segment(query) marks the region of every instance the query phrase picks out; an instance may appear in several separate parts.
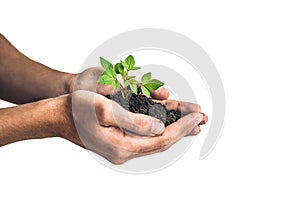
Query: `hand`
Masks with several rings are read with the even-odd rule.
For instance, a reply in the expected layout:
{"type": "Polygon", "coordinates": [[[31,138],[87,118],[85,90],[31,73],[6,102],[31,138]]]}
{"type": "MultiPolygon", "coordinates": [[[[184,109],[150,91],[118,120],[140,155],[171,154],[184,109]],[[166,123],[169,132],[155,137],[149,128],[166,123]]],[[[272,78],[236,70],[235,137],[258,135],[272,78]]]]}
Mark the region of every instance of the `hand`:
{"type": "MultiPolygon", "coordinates": [[[[199,130],[198,126],[203,120],[203,115],[198,112],[189,114],[165,128],[160,120],[145,115],[132,113],[127,111],[115,102],[108,99],[101,95],[87,91],[77,91],[67,97],[68,103],[64,104],[68,106],[67,110],[72,110],[73,113],[66,118],[73,119],[76,125],[71,125],[73,120],[69,120],[71,129],[66,127],[61,137],[73,142],[102,156],[114,164],[121,164],[133,158],[155,153],[165,150],[186,135],[195,135],[199,130]],[[129,131],[140,135],[131,134],[125,133],[129,131]],[[76,130],[76,128],[79,134],[79,138],[76,130]],[[70,107],[72,103],[72,109],[70,107]]],[[[181,104],[180,109],[190,111],[189,104],[181,104]]]]}
{"type": "MultiPolygon", "coordinates": [[[[88,91],[95,92],[104,96],[113,94],[114,90],[111,85],[108,85],[98,84],[97,81],[101,75],[104,69],[101,67],[91,67],[93,68],[89,68],[82,72],[72,77],[72,79],[70,89],[70,93],[71,93],[78,90],[86,90],[88,91]]],[[[162,87],[158,89],[158,90],[151,92],[151,97],[155,99],[160,100],[168,99],[169,95],[170,95],[169,92],[166,88],[162,87]]]]}
{"type": "MultiPolygon", "coordinates": [[[[79,90],[85,90],[98,93],[104,96],[113,94],[114,90],[111,85],[98,84],[97,81],[101,75],[104,69],[101,67],[93,67],[89,68],[73,77],[71,83],[72,81],[71,88],[71,92],[79,90]]],[[[192,103],[173,100],[168,99],[170,95],[169,91],[166,88],[162,87],[157,90],[151,92],[151,96],[153,100],[158,102],[164,105],[166,105],[167,109],[171,110],[172,109],[180,111],[182,114],[197,113],[197,112],[201,113],[201,107],[197,104],[192,103]]],[[[208,119],[206,115],[202,113],[204,117],[202,122],[199,124],[201,125],[205,124],[208,119]]],[[[200,126],[194,128],[199,131],[192,132],[198,134],[201,130],[200,126]]]]}
{"type": "Polygon", "coordinates": [[[180,111],[182,115],[186,115],[192,113],[198,113],[202,114],[203,117],[201,123],[200,121],[199,126],[195,127],[193,131],[189,134],[185,136],[194,136],[200,133],[201,131],[200,125],[204,125],[208,120],[208,116],[204,113],[201,113],[201,109],[200,105],[188,102],[183,101],[179,101],[170,99],[166,99],[164,100],[155,100],[153,101],[163,104],[161,105],[165,105],[168,110],[175,110],[180,111]]]}

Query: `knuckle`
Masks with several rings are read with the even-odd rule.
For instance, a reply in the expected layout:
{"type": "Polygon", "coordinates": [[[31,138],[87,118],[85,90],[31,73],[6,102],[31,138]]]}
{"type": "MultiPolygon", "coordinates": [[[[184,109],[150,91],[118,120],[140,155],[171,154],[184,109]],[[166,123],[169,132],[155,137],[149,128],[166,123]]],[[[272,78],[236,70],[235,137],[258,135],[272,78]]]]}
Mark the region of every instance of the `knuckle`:
{"type": "Polygon", "coordinates": [[[109,113],[107,112],[101,112],[100,118],[99,121],[100,121],[102,125],[108,126],[109,125],[111,120],[110,119],[109,113]]]}
{"type": "Polygon", "coordinates": [[[108,95],[112,95],[114,90],[112,86],[110,85],[102,85],[97,87],[97,92],[103,95],[103,96],[108,95]]]}
{"type": "Polygon", "coordinates": [[[148,120],[143,117],[135,117],[134,120],[134,124],[138,126],[146,126],[148,124],[149,120],[148,120]]]}
{"type": "Polygon", "coordinates": [[[140,127],[145,127],[150,128],[150,126],[149,126],[151,121],[150,119],[146,119],[145,117],[138,116],[140,117],[134,117],[133,122],[133,129],[137,131],[140,130],[140,127]]]}
{"type": "Polygon", "coordinates": [[[101,124],[106,126],[109,125],[110,125],[112,117],[111,114],[110,110],[109,112],[109,107],[108,107],[101,105],[102,106],[98,106],[96,110],[96,115],[97,113],[98,120],[101,124]]]}

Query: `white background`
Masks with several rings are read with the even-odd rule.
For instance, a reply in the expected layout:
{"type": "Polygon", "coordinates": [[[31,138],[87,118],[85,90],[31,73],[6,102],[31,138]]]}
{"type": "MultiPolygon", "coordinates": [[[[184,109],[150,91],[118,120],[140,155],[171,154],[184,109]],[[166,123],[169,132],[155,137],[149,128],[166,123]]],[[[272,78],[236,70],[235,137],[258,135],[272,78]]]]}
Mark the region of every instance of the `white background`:
{"type": "MultiPolygon", "coordinates": [[[[84,199],[183,199],[299,199],[300,166],[299,161],[300,143],[299,118],[299,70],[300,34],[299,23],[300,15],[298,1],[265,1],[261,0],[243,1],[183,1],[179,3],[175,1],[115,1],[69,1],[50,2],[38,1],[0,1],[0,31],[26,55],[56,69],[72,72],[77,72],[84,60],[93,49],[107,39],[122,32],[144,27],[164,28],[179,32],[189,37],[201,45],[214,61],[223,80],[227,99],[227,117],[222,137],[213,152],[204,161],[197,160],[200,148],[198,144],[202,138],[198,136],[192,147],[185,156],[172,166],[157,173],[139,176],[123,174],[110,170],[96,162],[86,151],[66,141],[59,139],[35,140],[17,143],[0,148],[0,189],[1,199],[51,199],[55,198],[84,199]]],[[[1,102],[1,108],[9,105],[1,102]]]]}

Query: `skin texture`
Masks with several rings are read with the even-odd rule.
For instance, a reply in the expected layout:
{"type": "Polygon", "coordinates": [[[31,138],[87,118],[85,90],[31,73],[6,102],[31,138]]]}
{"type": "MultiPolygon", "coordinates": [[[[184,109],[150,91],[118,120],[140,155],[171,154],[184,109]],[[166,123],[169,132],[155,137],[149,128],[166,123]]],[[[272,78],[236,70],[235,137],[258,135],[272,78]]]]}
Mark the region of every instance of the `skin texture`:
{"type": "Polygon", "coordinates": [[[66,126],[70,126],[70,120],[66,117],[64,113],[67,112],[65,103],[62,97],[58,97],[56,98],[48,99],[26,104],[9,108],[0,109],[0,146],[4,146],[4,145],[19,141],[30,139],[35,139],[60,136],[62,127],[66,126]]]}
{"type": "Polygon", "coordinates": [[[111,86],[95,84],[102,71],[103,67],[94,67],[78,74],[72,74],[56,71],[30,59],[18,51],[4,36],[0,34],[0,98],[21,105],[9,108],[0,109],[0,146],[23,140],[53,137],[61,137],[82,147],[93,151],[115,164],[121,164],[133,158],[163,151],[186,135],[197,135],[200,131],[200,125],[207,121],[207,117],[202,113],[199,105],[171,100],[167,100],[169,93],[164,87],[150,94],[153,98],[170,108],[179,110],[188,115],[167,127],[160,121],[149,116],[128,112],[119,105],[103,96],[114,92],[111,86]]]}
{"type": "Polygon", "coordinates": [[[18,104],[22,104],[31,102],[47,98],[55,97],[61,95],[68,93],[70,85],[71,77],[76,76],[72,74],[64,73],[49,68],[44,65],[34,61],[30,59],[17,50],[4,36],[0,34],[0,98],[5,100],[11,102],[18,104]]]}

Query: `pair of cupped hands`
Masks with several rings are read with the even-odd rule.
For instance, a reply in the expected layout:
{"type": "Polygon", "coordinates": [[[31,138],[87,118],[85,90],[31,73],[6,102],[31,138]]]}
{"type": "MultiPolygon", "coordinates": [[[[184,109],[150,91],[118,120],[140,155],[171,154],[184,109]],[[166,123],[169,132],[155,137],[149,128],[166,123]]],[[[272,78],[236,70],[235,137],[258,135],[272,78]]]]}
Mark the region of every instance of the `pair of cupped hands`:
{"type": "Polygon", "coordinates": [[[207,120],[207,116],[201,112],[200,106],[196,104],[168,99],[170,94],[166,88],[162,87],[151,93],[151,97],[156,101],[166,106],[167,109],[172,109],[180,111],[184,116],[176,122],[166,127],[160,120],[146,115],[129,112],[117,103],[104,96],[114,93],[113,87],[106,85],[101,85],[96,83],[103,70],[101,67],[94,67],[86,70],[72,78],[71,89],[72,93],[68,97],[68,101],[72,111],[71,115],[75,125],[73,129],[65,132],[63,137],[77,144],[102,156],[112,163],[117,164],[121,164],[131,159],[142,156],[164,151],[185,136],[194,136],[200,133],[200,124],[204,124],[207,120]]]}

